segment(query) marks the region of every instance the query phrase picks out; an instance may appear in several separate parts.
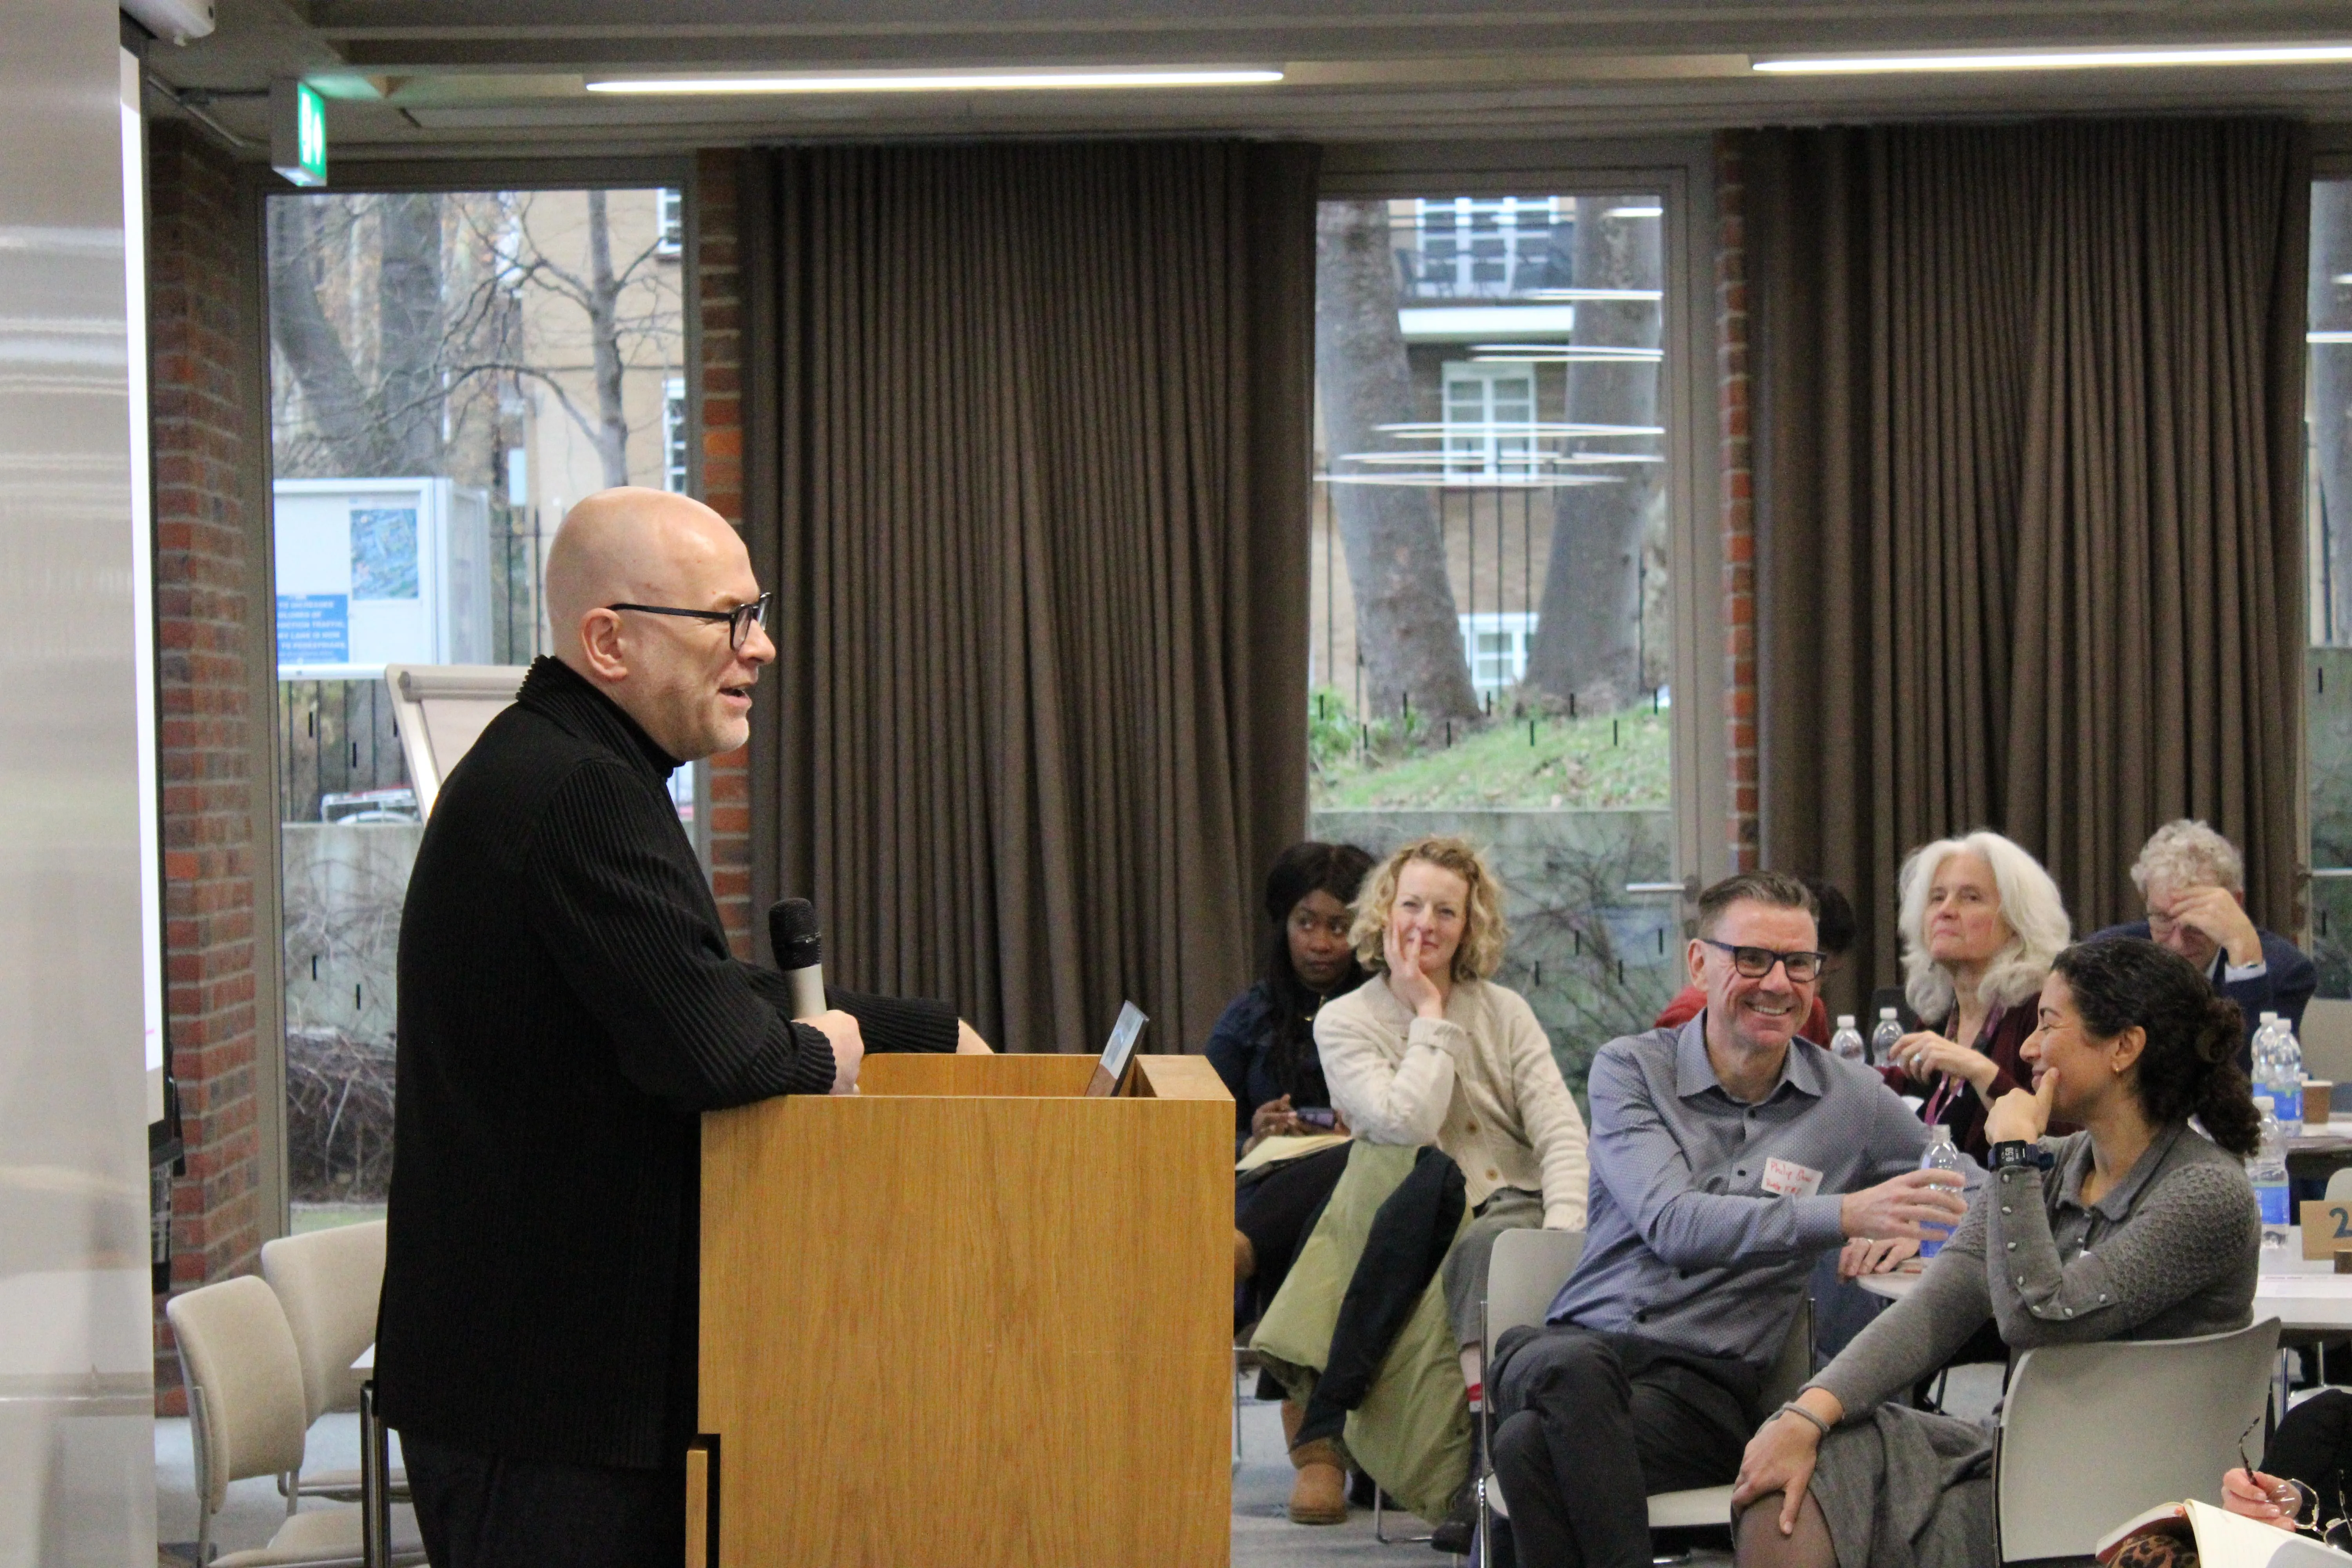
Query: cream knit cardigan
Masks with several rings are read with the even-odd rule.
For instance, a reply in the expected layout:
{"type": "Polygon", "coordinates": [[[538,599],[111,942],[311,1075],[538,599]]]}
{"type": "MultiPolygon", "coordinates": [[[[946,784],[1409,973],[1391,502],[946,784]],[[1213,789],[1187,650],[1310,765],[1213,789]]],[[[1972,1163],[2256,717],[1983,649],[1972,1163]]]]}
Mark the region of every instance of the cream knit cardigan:
{"type": "Polygon", "coordinates": [[[1315,1036],[1331,1100],[1357,1136],[1373,1143],[1416,1146],[1433,1142],[1461,1167],[1473,1208],[1504,1185],[1541,1193],[1545,1229],[1577,1230],[1585,1226],[1589,1174],[1586,1126],[1554,1060],[1547,1036],[1525,999],[1511,990],[1482,981],[1456,982],[1440,1020],[1419,1019],[1397,1000],[1380,973],[1357,989],[1323,1005],[1316,1018],[1315,1036]]]}

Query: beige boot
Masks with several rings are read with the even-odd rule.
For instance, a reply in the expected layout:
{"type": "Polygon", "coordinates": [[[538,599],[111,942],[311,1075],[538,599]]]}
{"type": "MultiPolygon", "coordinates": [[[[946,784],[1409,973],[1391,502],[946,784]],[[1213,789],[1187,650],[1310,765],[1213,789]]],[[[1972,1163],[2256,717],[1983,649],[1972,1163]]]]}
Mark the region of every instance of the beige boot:
{"type": "Polygon", "coordinates": [[[1285,1400],[1280,1410],[1286,1442],[1291,1443],[1290,1457],[1297,1472],[1288,1507],[1288,1519],[1300,1525],[1329,1525],[1345,1523],[1348,1516],[1345,1458],[1336,1444],[1321,1439],[1296,1446],[1296,1436],[1303,1423],[1304,1408],[1296,1401],[1285,1400]]]}
{"type": "Polygon", "coordinates": [[[1236,1284],[1248,1280],[1255,1273],[1255,1260],[1253,1244],[1247,1235],[1236,1229],[1234,1234],[1234,1280],[1236,1284]]]}

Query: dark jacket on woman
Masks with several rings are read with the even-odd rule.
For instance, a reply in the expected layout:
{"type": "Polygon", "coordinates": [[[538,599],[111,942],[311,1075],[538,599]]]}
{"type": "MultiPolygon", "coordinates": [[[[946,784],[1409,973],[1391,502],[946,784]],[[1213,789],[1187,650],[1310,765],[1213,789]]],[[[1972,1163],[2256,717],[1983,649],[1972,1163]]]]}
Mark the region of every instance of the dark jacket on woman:
{"type": "MultiPolygon", "coordinates": [[[[677,764],[615,704],[562,663],[543,658],[445,783],[423,837],[404,905],[399,950],[395,1142],[376,1376],[387,1424],[483,1456],[647,1468],[680,1464],[696,1418],[700,1112],[786,1093],[827,1093],[835,1070],[826,1037],[793,1021],[783,976],[734,959],[710,889],[666,787],[677,764]]],[[[954,1048],[956,1015],[945,1005],[832,996],[858,1018],[869,1050],[954,1048]]]]}
{"type": "Polygon", "coordinates": [[[1329,1108],[1330,1099],[1308,1024],[1324,999],[1301,991],[1309,1005],[1300,1016],[1295,1060],[1283,1062],[1277,1026],[1281,1004],[1271,981],[1260,980],[1229,1004],[1213,1027],[1204,1051],[1235,1101],[1238,1137],[1249,1136],[1255,1110],[1288,1093],[1294,1109],[1329,1108]]]}

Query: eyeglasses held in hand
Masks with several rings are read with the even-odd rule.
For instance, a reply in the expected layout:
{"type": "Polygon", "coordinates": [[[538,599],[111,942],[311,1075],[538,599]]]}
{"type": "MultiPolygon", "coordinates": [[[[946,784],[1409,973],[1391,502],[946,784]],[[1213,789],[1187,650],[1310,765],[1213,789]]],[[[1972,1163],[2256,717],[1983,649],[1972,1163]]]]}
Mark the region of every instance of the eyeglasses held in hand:
{"type": "Polygon", "coordinates": [[[1702,942],[1730,955],[1734,969],[1742,978],[1761,979],[1769,975],[1776,963],[1784,967],[1790,982],[1804,983],[1814,979],[1825,963],[1826,954],[1814,951],[1779,952],[1760,947],[1730,944],[1708,938],[1699,938],[1702,942]]]}
{"type": "Polygon", "coordinates": [[[751,627],[756,623],[765,630],[772,592],[761,595],[756,601],[728,610],[708,610],[626,603],[608,605],[606,609],[660,615],[728,624],[730,630],[731,649],[740,650],[747,640],[751,627]]]}

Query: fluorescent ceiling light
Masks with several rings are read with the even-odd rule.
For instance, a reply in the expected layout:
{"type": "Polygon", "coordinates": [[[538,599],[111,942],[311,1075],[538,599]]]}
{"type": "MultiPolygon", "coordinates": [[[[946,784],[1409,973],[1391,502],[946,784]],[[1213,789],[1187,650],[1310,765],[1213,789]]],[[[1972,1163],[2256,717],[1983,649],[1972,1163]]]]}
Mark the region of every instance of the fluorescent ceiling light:
{"type": "Polygon", "coordinates": [[[2129,68],[2352,63],[2352,44],[2158,47],[2138,48],[2084,48],[1965,53],[1929,53],[1898,56],[1843,56],[1750,59],[1756,72],[1789,74],[1846,74],[2042,70],[2129,68]]]}
{"type": "Polygon", "coordinates": [[[1608,209],[1603,214],[1604,217],[1615,219],[1631,218],[1655,218],[1663,216],[1663,206],[1658,204],[1622,205],[1608,209]]]}
{"type": "Polygon", "coordinates": [[[1213,87],[1276,83],[1285,79],[1282,70],[1265,68],[1156,68],[1117,69],[1043,68],[941,72],[864,72],[702,78],[658,78],[592,80],[584,84],[589,92],[632,94],[783,94],[1213,87]]]}

